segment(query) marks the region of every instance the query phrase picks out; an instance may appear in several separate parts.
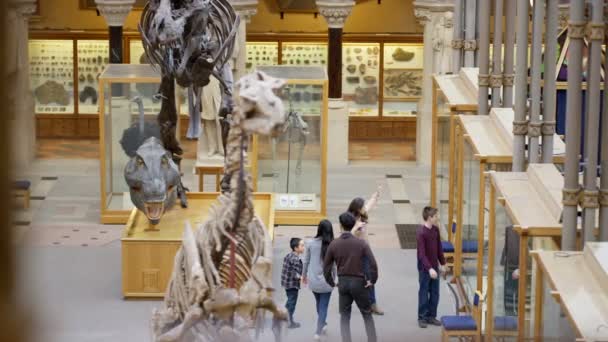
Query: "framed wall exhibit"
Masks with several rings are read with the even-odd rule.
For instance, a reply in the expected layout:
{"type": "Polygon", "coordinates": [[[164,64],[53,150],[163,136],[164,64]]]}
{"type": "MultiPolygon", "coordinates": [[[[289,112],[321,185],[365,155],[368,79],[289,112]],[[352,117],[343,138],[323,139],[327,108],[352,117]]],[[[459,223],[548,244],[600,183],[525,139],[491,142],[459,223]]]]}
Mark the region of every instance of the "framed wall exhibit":
{"type": "MultiPolygon", "coordinates": [[[[358,86],[362,88],[377,87],[377,91],[360,90],[358,97],[360,102],[376,101],[371,107],[374,115],[354,115],[350,117],[349,139],[408,139],[413,141],[416,136],[416,117],[419,99],[415,92],[398,83],[402,82],[411,83],[420,80],[422,35],[368,35],[346,33],[343,37],[344,47],[343,55],[346,54],[347,44],[361,44],[371,47],[371,51],[362,50],[358,56],[365,61],[365,74],[361,75],[361,63],[352,50],[351,64],[357,62],[355,75],[360,77],[358,86]],[[416,55],[410,61],[396,63],[392,55],[402,54],[401,50],[416,55]],[[393,75],[392,69],[403,69],[406,75],[393,75]],[[384,86],[385,82],[391,83],[385,97],[384,86]],[[403,96],[391,96],[390,91],[395,91],[403,96]],[[407,92],[414,96],[401,94],[400,90],[407,92]],[[385,54],[389,60],[384,64],[385,54]],[[384,76],[385,68],[388,73],[384,76]]],[[[39,111],[36,116],[38,128],[37,133],[38,137],[62,138],[67,137],[94,138],[98,137],[98,128],[97,115],[79,115],[92,113],[93,106],[90,95],[81,111],[79,104],[79,93],[84,90],[83,83],[79,83],[77,47],[83,44],[76,41],[108,41],[107,31],[87,31],[83,32],[34,30],[30,33],[31,40],[63,40],[72,42],[73,67],[72,86],[65,79],[70,95],[71,107],[58,106],[54,113],[51,105],[49,113],[39,111]]],[[[326,65],[327,55],[327,35],[323,34],[248,34],[247,39],[247,56],[246,67],[249,72],[259,65],[296,65],[299,59],[301,65],[322,66],[326,65]]],[[[144,62],[140,34],[135,31],[124,32],[123,61],[134,64],[144,62]]],[[[183,114],[180,118],[181,136],[185,136],[189,118],[183,114]]],[[[37,56],[51,58],[46,49],[37,56]]],[[[343,83],[349,75],[348,69],[343,75],[343,83]]],[[[89,85],[85,72],[85,86],[89,85]]],[[[346,87],[347,96],[350,88],[346,87]]],[[[65,54],[68,50],[66,42],[65,54]]]]}

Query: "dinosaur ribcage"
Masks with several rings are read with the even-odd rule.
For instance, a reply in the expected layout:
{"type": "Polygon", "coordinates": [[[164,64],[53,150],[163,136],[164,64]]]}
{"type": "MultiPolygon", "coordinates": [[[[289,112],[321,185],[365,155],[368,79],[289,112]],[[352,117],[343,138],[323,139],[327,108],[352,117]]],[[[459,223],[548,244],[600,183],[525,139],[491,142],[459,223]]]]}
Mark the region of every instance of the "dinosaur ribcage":
{"type": "Polygon", "coordinates": [[[251,269],[254,262],[257,257],[255,248],[251,240],[246,233],[239,233],[236,237],[238,244],[233,248],[229,245],[224,252],[220,265],[219,270],[222,285],[225,287],[230,287],[231,283],[231,278],[234,277],[234,288],[239,289],[251,276],[251,269]],[[234,269],[232,266],[231,258],[234,253],[234,269]]]}

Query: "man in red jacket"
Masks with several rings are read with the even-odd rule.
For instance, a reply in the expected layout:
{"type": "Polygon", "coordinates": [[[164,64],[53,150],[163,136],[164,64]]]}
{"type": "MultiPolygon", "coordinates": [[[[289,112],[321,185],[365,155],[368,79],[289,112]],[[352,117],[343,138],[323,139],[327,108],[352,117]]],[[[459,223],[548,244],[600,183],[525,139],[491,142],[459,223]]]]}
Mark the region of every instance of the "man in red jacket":
{"type": "Polygon", "coordinates": [[[418,298],[419,302],[418,307],[418,323],[421,328],[426,328],[428,324],[440,326],[441,322],[436,318],[439,299],[439,274],[443,272],[443,267],[446,262],[443,253],[438,226],[438,209],[431,207],[424,207],[423,214],[424,223],[418,228],[416,233],[417,243],[417,265],[419,273],[419,289],[418,298]]]}

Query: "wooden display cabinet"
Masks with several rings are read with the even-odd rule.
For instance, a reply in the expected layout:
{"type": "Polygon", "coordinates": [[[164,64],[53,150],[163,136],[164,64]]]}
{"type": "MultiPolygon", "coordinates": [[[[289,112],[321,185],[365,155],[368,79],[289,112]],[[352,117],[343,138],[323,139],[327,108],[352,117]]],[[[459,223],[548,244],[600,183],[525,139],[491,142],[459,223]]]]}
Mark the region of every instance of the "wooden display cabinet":
{"type": "MultiPolygon", "coordinates": [[[[451,221],[445,221],[449,212],[453,212],[453,208],[449,207],[448,192],[448,180],[454,178],[455,147],[455,117],[459,114],[477,114],[478,88],[477,82],[478,68],[462,68],[458,75],[433,75],[432,102],[431,158],[431,187],[430,192],[431,206],[439,209],[440,219],[445,227],[449,227],[451,221]]],[[[452,242],[451,229],[448,229],[449,240],[452,242]]]]}
{"type": "MultiPolygon", "coordinates": [[[[206,221],[211,206],[216,203],[216,199],[219,193],[187,193],[189,208],[182,208],[178,203],[170,210],[165,213],[160,223],[150,230],[148,220],[145,215],[136,209],[132,210],[121,239],[122,257],[122,292],[124,297],[129,298],[163,297],[174,266],[174,258],[177,251],[181,246],[183,234],[186,222],[190,223],[193,230],[206,221]]],[[[253,198],[255,212],[267,228],[270,237],[274,238],[274,227],[275,223],[273,203],[273,195],[268,193],[254,193],[253,198]]]]}
{"type": "MultiPolygon", "coordinates": [[[[498,287],[496,279],[512,277],[510,272],[496,272],[501,265],[501,256],[509,251],[501,253],[496,245],[496,241],[505,237],[505,229],[496,223],[498,217],[505,216],[507,223],[517,235],[519,243],[505,244],[505,249],[517,248],[516,254],[518,262],[517,267],[519,278],[513,290],[517,293],[515,307],[511,311],[511,320],[516,319],[518,340],[528,339],[532,337],[532,327],[539,321],[538,307],[531,307],[528,303],[534,304],[537,296],[542,296],[542,291],[538,285],[539,270],[532,262],[530,250],[537,251],[558,251],[562,228],[561,216],[563,209],[562,198],[563,176],[553,164],[530,164],[526,172],[487,172],[490,181],[489,206],[488,283],[488,305],[486,334],[488,338],[504,336],[504,332],[494,326],[496,317],[500,316],[501,306],[500,298],[495,298],[495,292],[498,287]]],[[[577,237],[580,241],[581,230],[580,225],[577,229],[577,237]]],[[[598,235],[600,231],[596,228],[594,233],[598,235]]]]}
{"type": "MultiPolygon", "coordinates": [[[[489,115],[480,116],[476,115],[458,115],[455,122],[456,148],[456,156],[453,168],[456,172],[455,177],[449,180],[449,197],[452,202],[449,208],[456,208],[448,213],[448,222],[452,222],[451,241],[454,247],[454,276],[462,278],[464,283],[468,285],[467,295],[471,296],[477,291],[485,292],[483,288],[483,250],[486,239],[485,232],[486,194],[486,171],[499,169],[509,169],[512,163],[513,141],[512,125],[514,116],[513,110],[505,108],[493,108],[489,115]]],[[[565,144],[555,135],[554,154],[554,162],[560,164],[564,163],[565,144]]]]}
{"type": "Polygon", "coordinates": [[[574,331],[574,337],[578,341],[599,341],[608,340],[608,306],[608,243],[588,242],[582,252],[542,251],[536,251],[532,252],[538,271],[534,287],[539,295],[535,296],[534,311],[535,322],[534,329],[534,338],[539,341],[561,338],[559,326],[566,320],[560,317],[563,312],[574,331]],[[547,302],[557,308],[547,308],[547,302]],[[574,273],[577,278],[575,282],[571,277],[574,273]],[[545,293],[550,293],[549,298],[545,299],[545,293]]]}

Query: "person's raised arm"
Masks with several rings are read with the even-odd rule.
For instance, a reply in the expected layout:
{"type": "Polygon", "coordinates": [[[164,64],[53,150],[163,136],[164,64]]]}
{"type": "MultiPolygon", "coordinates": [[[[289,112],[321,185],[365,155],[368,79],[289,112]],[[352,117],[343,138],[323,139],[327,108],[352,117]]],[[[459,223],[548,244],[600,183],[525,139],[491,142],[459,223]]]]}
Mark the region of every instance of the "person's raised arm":
{"type": "Polygon", "coordinates": [[[369,214],[370,211],[374,209],[377,204],[379,198],[382,190],[382,186],[378,185],[376,192],[373,193],[369,199],[365,202],[364,207],[365,212],[369,214]]]}

